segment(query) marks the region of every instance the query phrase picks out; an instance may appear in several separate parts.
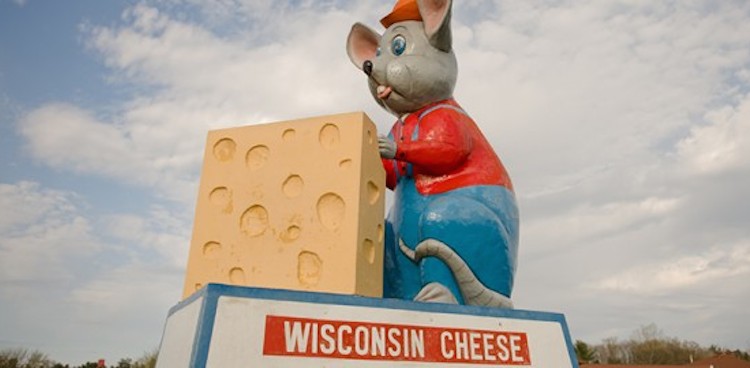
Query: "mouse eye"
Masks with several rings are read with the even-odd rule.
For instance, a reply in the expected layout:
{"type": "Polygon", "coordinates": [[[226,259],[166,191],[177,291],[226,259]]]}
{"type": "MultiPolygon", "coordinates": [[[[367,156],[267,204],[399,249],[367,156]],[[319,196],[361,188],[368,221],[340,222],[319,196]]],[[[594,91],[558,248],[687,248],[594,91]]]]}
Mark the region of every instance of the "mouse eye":
{"type": "Polygon", "coordinates": [[[380,56],[381,54],[381,48],[379,47],[377,47],[376,52],[376,57],[380,56]]]}
{"type": "Polygon", "coordinates": [[[406,41],[404,37],[400,35],[394,37],[391,42],[391,50],[394,55],[399,56],[404,53],[404,52],[406,48],[406,41]]]}

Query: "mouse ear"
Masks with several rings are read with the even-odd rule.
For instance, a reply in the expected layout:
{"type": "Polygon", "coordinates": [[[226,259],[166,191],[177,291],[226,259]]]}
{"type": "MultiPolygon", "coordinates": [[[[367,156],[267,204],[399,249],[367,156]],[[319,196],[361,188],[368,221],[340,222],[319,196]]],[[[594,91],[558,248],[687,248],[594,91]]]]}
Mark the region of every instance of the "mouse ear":
{"type": "Polygon", "coordinates": [[[347,40],[347,52],[350,59],[358,68],[362,69],[363,63],[367,60],[371,60],[375,58],[381,36],[370,28],[360,23],[355,23],[352,27],[347,40]]]}
{"type": "Polygon", "coordinates": [[[445,52],[450,52],[452,48],[452,40],[450,22],[452,0],[417,0],[419,10],[423,21],[425,32],[432,46],[445,52]]]}

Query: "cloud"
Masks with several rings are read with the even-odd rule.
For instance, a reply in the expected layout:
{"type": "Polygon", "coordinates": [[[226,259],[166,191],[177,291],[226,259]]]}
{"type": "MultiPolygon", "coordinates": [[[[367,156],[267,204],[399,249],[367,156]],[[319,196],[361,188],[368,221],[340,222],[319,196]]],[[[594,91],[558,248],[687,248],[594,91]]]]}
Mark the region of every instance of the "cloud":
{"type": "Polygon", "coordinates": [[[613,202],[598,206],[582,205],[558,216],[549,217],[525,224],[525,230],[531,234],[526,240],[542,245],[549,244],[579,244],[597,240],[603,237],[619,236],[624,232],[637,230],[644,226],[651,225],[660,219],[671,215],[681,207],[681,200],[677,198],[661,198],[651,197],[642,200],[627,202],[613,202]],[[544,231],[556,227],[557,231],[544,231]],[[544,237],[539,240],[535,237],[544,237]]]}
{"type": "Polygon", "coordinates": [[[130,160],[134,150],[133,144],[125,136],[122,128],[115,125],[99,122],[87,111],[69,104],[49,104],[41,108],[33,111],[19,124],[20,132],[29,142],[28,148],[35,157],[45,160],[48,165],[55,167],[69,167],[76,171],[100,171],[107,174],[118,176],[123,176],[127,173],[139,170],[141,162],[130,160]]]}
{"type": "Polygon", "coordinates": [[[747,37],[738,35],[725,25],[748,27],[740,15],[747,12],[747,5],[737,10],[734,3],[703,10],[700,5],[674,1],[665,6],[646,3],[613,4],[581,1],[552,4],[537,2],[501,2],[496,12],[488,14],[474,24],[459,24],[456,37],[460,72],[457,95],[488,133],[512,169],[521,195],[534,194],[556,182],[558,177],[599,167],[619,167],[655,159],[672,148],[667,143],[686,130],[713,103],[727,94],[724,74],[747,63],[745,48],[747,37]]]}
{"type": "Polygon", "coordinates": [[[51,103],[33,110],[19,122],[19,131],[28,143],[29,151],[42,163],[60,170],[100,176],[155,190],[161,197],[176,200],[191,208],[207,130],[217,128],[359,110],[368,105],[378,114],[382,114],[370,100],[359,74],[344,56],[336,58],[330,55],[343,55],[343,42],[348,31],[350,15],[333,7],[326,12],[313,8],[289,8],[285,13],[288,18],[281,24],[274,25],[267,19],[268,26],[281,31],[251,45],[239,35],[220,36],[197,24],[178,19],[151,6],[137,5],[123,12],[123,27],[83,27],[90,48],[100,54],[103,60],[112,70],[111,80],[115,85],[134,84],[140,94],[125,102],[114,113],[65,104],[51,103]],[[352,90],[362,90],[358,97],[352,98],[352,90]]]}
{"type": "MultiPolygon", "coordinates": [[[[225,123],[244,115],[253,118],[267,118],[270,112],[276,114],[287,109],[298,111],[328,109],[338,99],[343,101],[348,94],[345,89],[332,88],[330,75],[348,65],[346,58],[331,58],[332,46],[343,42],[348,27],[339,25],[347,18],[347,14],[335,10],[325,13],[314,13],[316,18],[310,19],[311,10],[300,10],[286,13],[285,28],[267,19],[263,23],[270,30],[282,33],[257,41],[257,45],[248,45],[245,40],[232,37],[220,37],[204,27],[171,18],[154,8],[141,5],[126,12],[125,19],[129,21],[129,26],[117,29],[95,27],[91,32],[91,46],[100,52],[108,65],[125,73],[128,78],[163,87],[156,96],[157,103],[171,97],[183,102],[202,100],[205,104],[194,109],[224,110],[232,114],[223,118],[211,110],[209,116],[225,123]]],[[[218,123],[202,122],[203,126],[218,123]]]]}
{"type": "Polygon", "coordinates": [[[35,182],[22,181],[15,183],[0,183],[0,298],[0,324],[7,328],[0,332],[0,340],[43,350],[55,358],[57,354],[82,360],[103,353],[95,347],[103,341],[119,342],[117,347],[108,352],[109,358],[136,357],[157,345],[166,311],[179,300],[189,245],[189,220],[174,215],[158,205],[140,213],[97,213],[79,194],[49,188],[35,182]],[[57,340],[62,330],[67,335],[64,341],[57,340]],[[129,339],[127,344],[120,343],[125,336],[129,339]]]}
{"type": "Polygon", "coordinates": [[[690,288],[705,286],[707,282],[720,282],[728,278],[747,279],[750,275],[750,242],[744,241],[743,243],[733,246],[716,246],[701,254],[670,259],[663,262],[637,266],[627,271],[605,279],[593,286],[596,288],[610,291],[631,293],[639,295],[649,295],[653,293],[675,293],[690,288]]]}
{"type": "Polygon", "coordinates": [[[169,269],[182,271],[186,264],[190,241],[189,236],[190,232],[189,225],[191,221],[184,216],[180,217],[160,206],[155,206],[149,210],[146,216],[131,214],[117,214],[106,216],[103,222],[103,229],[115,240],[128,246],[119,249],[124,257],[128,257],[132,262],[153,265],[158,265],[169,269]],[[153,254],[157,256],[154,260],[153,254]]]}
{"type": "Polygon", "coordinates": [[[152,153],[143,145],[148,143],[135,137],[133,130],[123,125],[100,121],[91,112],[70,104],[50,103],[27,114],[18,124],[19,133],[26,139],[26,149],[39,161],[57,170],[73,172],[106,177],[127,183],[155,188],[162,197],[170,199],[183,199],[194,194],[195,188],[189,168],[198,161],[199,153],[180,155],[169,152],[170,147],[163,149],[156,147],[152,153]]]}
{"type": "Polygon", "coordinates": [[[747,170],[750,166],[750,124],[750,95],[744,95],[736,105],[730,105],[714,110],[705,115],[707,124],[693,127],[688,137],[680,141],[677,146],[678,155],[688,169],[699,175],[704,174],[714,174],[726,171],[739,170],[747,170]]]}
{"type": "Polygon", "coordinates": [[[72,193],[40,188],[37,183],[27,182],[20,182],[16,184],[0,183],[0,260],[0,280],[5,286],[5,292],[13,293],[22,290],[23,286],[33,282],[48,283],[72,278],[74,273],[70,266],[73,260],[98,249],[98,245],[92,231],[90,222],[78,213],[78,209],[74,203],[75,195],[72,193]]]}
{"type": "Polygon", "coordinates": [[[147,265],[140,262],[132,262],[109,271],[101,277],[85,280],[81,285],[71,292],[70,301],[77,306],[77,314],[79,318],[98,323],[104,323],[115,315],[121,319],[120,323],[125,324],[130,320],[136,319],[139,313],[161,307],[164,314],[150,318],[156,322],[167,314],[168,308],[175,304],[179,299],[181,290],[175,288],[175,284],[181,284],[184,275],[172,271],[158,270],[157,265],[147,265]],[[137,307],[132,301],[140,300],[137,307]]]}
{"type": "MultiPolygon", "coordinates": [[[[564,191],[607,171],[656,159],[671,148],[662,143],[689,129],[691,122],[722,94],[723,74],[747,60],[741,50],[746,40],[730,27],[748,28],[727,4],[707,11],[696,5],[677,3],[672,7],[647,4],[614,5],[579,2],[551,5],[475,1],[466,5],[466,11],[480,19],[469,19],[456,4],[456,45],[461,71],[456,95],[482,126],[510,168],[521,197],[564,191]]],[[[195,182],[207,129],[288,119],[364,108],[384,131],[393,119],[377,108],[366,91],[363,78],[344,56],[343,41],[353,20],[363,20],[375,26],[375,18],[389,6],[367,2],[357,5],[303,3],[296,6],[281,2],[225,1],[209,6],[193,3],[180,6],[198,10],[207,22],[177,17],[159,7],[141,4],[124,11],[122,25],[110,27],[86,26],[88,44],[112,70],[113,83],[137,85],[143,93],[122,105],[122,112],[99,120],[110,127],[128,149],[113,148],[127,163],[123,165],[104,154],[100,160],[118,167],[119,175],[109,169],[97,173],[158,188],[161,195],[191,204],[194,190],[187,182],[195,182]]],[[[36,156],[50,164],[67,153],[59,150],[36,156]]],[[[66,163],[73,166],[79,158],[73,157],[66,163]]],[[[25,134],[33,142],[41,138],[25,134]]],[[[95,116],[96,111],[80,111],[95,116]]]]}
{"type": "MultiPolygon", "coordinates": [[[[583,1],[558,3],[494,1],[495,10],[482,13],[471,23],[458,12],[454,29],[460,73],[456,95],[489,136],[513,176],[521,208],[521,251],[514,299],[520,308],[560,310],[566,313],[578,338],[591,340],[608,336],[601,326],[626,333],[639,324],[658,322],[673,334],[705,343],[741,344],[741,336],[691,330],[674,320],[675,307],[696,311],[712,302],[741,305],[750,298],[747,288],[724,289],[747,276],[738,263],[720,262],[743,253],[750,213],[749,175],[745,138],[748,51],[748,34],[735,34],[733,27],[747,28],[748,6],[742,2],[711,5],[681,2],[621,4],[583,1]],[[590,289],[604,280],[629,290],[590,289]]],[[[720,324],[720,315],[695,313],[709,325],[720,324]]],[[[726,315],[736,314],[727,306],[726,315]]]]}

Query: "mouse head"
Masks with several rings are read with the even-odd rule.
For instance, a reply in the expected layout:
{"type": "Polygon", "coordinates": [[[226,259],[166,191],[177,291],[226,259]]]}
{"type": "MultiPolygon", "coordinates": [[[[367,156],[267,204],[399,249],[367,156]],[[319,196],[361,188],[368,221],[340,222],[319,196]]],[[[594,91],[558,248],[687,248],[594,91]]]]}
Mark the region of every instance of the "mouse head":
{"type": "Polygon", "coordinates": [[[415,111],[431,103],[452,97],[457,75],[456,59],[452,49],[452,41],[450,24],[451,0],[398,0],[392,12],[380,21],[386,28],[385,34],[381,35],[360,23],[354,24],[347,39],[347,52],[352,62],[367,75],[369,88],[376,101],[387,110],[398,116],[415,111]]]}

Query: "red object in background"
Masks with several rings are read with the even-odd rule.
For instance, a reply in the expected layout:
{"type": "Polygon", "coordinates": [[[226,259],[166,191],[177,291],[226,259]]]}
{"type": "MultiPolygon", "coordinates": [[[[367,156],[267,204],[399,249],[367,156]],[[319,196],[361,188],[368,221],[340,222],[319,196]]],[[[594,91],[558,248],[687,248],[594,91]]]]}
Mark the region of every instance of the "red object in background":
{"type": "Polygon", "coordinates": [[[105,360],[103,359],[99,359],[98,361],[97,368],[104,368],[106,367],[105,362],[105,360]]]}

